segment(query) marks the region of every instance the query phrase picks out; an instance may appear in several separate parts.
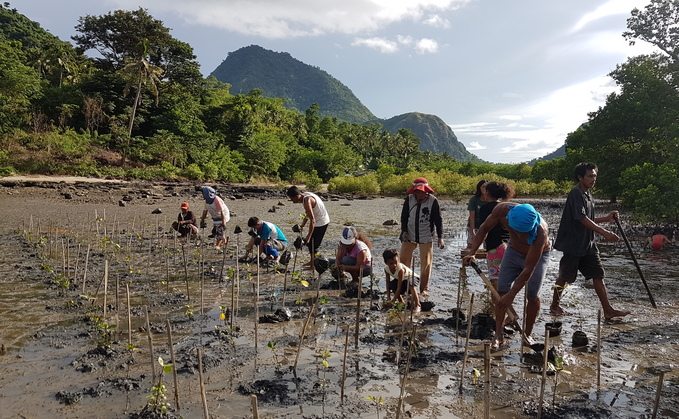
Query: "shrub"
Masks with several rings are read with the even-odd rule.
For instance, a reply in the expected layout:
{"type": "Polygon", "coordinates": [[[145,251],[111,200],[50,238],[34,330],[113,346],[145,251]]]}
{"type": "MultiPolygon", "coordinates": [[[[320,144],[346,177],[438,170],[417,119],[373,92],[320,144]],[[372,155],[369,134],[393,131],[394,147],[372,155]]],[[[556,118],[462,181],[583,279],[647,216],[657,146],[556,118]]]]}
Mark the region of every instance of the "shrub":
{"type": "Polygon", "coordinates": [[[328,189],[329,192],[338,193],[358,193],[377,194],[380,190],[376,176],[373,174],[357,177],[348,176],[342,177],[336,177],[329,180],[328,189]]]}

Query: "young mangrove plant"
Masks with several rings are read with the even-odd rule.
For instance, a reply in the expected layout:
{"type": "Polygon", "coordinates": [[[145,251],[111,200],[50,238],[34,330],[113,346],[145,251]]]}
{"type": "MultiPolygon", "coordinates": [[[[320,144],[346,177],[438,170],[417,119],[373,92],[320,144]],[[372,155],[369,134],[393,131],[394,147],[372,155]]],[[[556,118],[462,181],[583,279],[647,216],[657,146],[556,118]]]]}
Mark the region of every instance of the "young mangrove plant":
{"type": "Polygon", "coordinates": [[[162,368],[162,372],[159,376],[159,380],[157,384],[152,387],[151,392],[147,397],[147,405],[144,409],[156,413],[165,414],[170,406],[167,400],[166,392],[167,392],[166,386],[163,383],[163,375],[172,373],[173,365],[171,364],[165,364],[164,360],[159,356],[158,362],[162,368]]]}
{"type": "Polygon", "coordinates": [[[381,407],[383,403],[383,399],[380,395],[379,397],[377,396],[369,395],[364,399],[371,401],[374,406],[375,406],[377,414],[377,419],[381,418],[380,417],[380,407],[381,407]]]}
{"type": "Polygon", "coordinates": [[[276,365],[276,371],[280,371],[281,363],[278,358],[277,349],[277,342],[275,341],[268,341],[267,346],[271,351],[275,361],[276,365]]]}
{"type": "Polygon", "coordinates": [[[563,357],[558,355],[554,357],[554,362],[549,362],[548,365],[549,371],[554,371],[555,374],[554,377],[553,397],[552,406],[555,407],[556,392],[558,384],[559,378],[560,373],[571,374],[571,372],[563,368],[564,362],[563,357]]]}

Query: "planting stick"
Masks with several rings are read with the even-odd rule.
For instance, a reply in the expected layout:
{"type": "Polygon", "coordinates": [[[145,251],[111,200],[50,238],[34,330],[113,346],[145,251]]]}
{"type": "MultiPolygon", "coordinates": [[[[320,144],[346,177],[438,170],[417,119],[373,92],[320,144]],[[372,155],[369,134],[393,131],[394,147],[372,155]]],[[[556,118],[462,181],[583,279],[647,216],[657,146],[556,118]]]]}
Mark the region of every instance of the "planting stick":
{"type": "Polygon", "coordinates": [[[257,353],[258,345],[258,296],[255,284],[253,282],[253,295],[254,317],[254,321],[255,343],[255,353],[257,353]]]}
{"type": "Polygon", "coordinates": [[[127,311],[127,319],[128,345],[132,345],[132,322],[131,313],[130,294],[129,283],[125,284],[126,289],[127,311]]]}
{"type": "Polygon", "coordinates": [[[64,240],[63,241],[63,237],[61,241],[62,257],[62,275],[67,278],[66,263],[66,248],[64,240]]]}
{"type": "Polygon", "coordinates": [[[165,262],[166,268],[166,292],[169,293],[170,274],[169,265],[169,255],[166,254],[165,262]]]}
{"type": "MultiPolygon", "coordinates": [[[[202,316],[204,313],[204,262],[203,253],[199,253],[199,260],[198,264],[200,271],[200,312],[202,316]]],[[[225,251],[224,254],[226,253],[225,251]]],[[[220,281],[221,283],[221,278],[220,281]]]]}
{"type": "Polygon", "coordinates": [[[456,334],[455,332],[456,340],[456,346],[459,346],[459,327],[460,321],[461,299],[461,284],[463,277],[466,277],[466,269],[464,266],[460,268],[458,282],[457,296],[456,315],[456,334]]]}
{"type": "Polygon", "coordinates": [[[620,231],[632,259],[641,279],[646,290],[648,294],[651,304],[653,308],[657,308],[657,306],[651,292],[649,287],[646,281],[636,258],[633,251],[630,243],[626,236],[626,235],[619,221],[618,217],[614,217],[615,221],[620,231]]]}
{"type": "Polygon", "coordinates": [[[490,419],[490,365],[491,367],[490,358],[490,343],[484,343],[484,419],[490,419]]]}
{"type": "Polygon", "coordinates": [[[601,388],[600,387],[601,379],[601,353],[602,349],[601,344],[601,309],[598,310],[597,335],[597,389],[601,388]]]}
{"type": "Polygon", "coordinates": [[[82,284],[82,294],[85,295],[85,289],[87,274],[88,263],[89,259],[90,251],[90,244],[88,244],[87,252],[85,262],[83,277],[82,284]]]}
{"type": "Polygon", "coordinates": [[[209,419],[209,413],[207,403],[206,394],[203,376],[202,355],[200,348],[196,348],[197,350],[199,373],[200,387],[201,397],[203,409],[204,419],[209,419]]]}
{"type": "Polygon", "coordinates": [[[348,343],[350,331],[350,325],[347,325],[347,328],[345,338],[345,345],[344,350],[343,363],[341,383],[341,394],[340,403],[343,404],[345,392],[346,369],[347,354],[348,348],[348,343]]]}
{"type": "Polygon", "coordinates": [[[177,411],[180,411],[180,406],[178,390],[178,383],[177,370],[175,362],[175,355],[174,353],[173,342],[171,324],[169,319],[166,319],[166,328],[168,336],[168,342],[171,359],[171,362],[173,366],[172,371],[173,372],[174,390],[175,406],[176,404],[177,411]]]}
{"type": "MultiPolygon", "coordinates": [[[[146,326],[151,362],[152,378],[152,382],[156,383],[156,378],[155,363],[152,336],[150,328],[149,314],[148,307],[145,305],[143,308],[145,315],[146,326]]],[[[162,370],[161,373],[162,375],[162,370]]]]}
{"type": "Polygon", "coordinates": [[[465,371],[468,354],[468,347],[472,325],[472,314],[474,298],[473,292],[471,295],[468,314],[467,332],[462,367],[459,386],[459,393],[462,394],[464,378],[465,371]]]}
{"type": "Polygon", "coordinates": [[[239,278],[239,264],[238,260],[239,250],[239,244],[240,234],[237,234],[236,255],[236,273],[232,279],[231,294],[231,309],[230,324],[231,330],[233,330],[234,322],[234,318],[236,309],[235,304],[235,285],[239,278]]]}
{"type": "Polygon", "coordinates": [[[186,257],[185,246],[182,246],[182,251],[184,268],[185,278],[186,287],[187,295],[187,301],[190,301],[190,294],[188,276],[187,259],[186,257]]]}
{"type": "MultiPolygon", "coordinates": [[[[523,296],[524,294],[523,303],[523,310],[522,327],[524,331],[525,329],[526,323],[526,319],[527,299],[527,287],[524,287],[524,291],[523,296]]],[[[521,345],[520,352],[520,359],[523,359],[524,351],[524,347],[525,346],[521,345]]]]}
{"type": "Polygon", "coordinates": [[[410,342],[407,361],[406,362],[406,367],[401,381],[400,390],[400,394],[397,407],[396,418],[400,419],[401,410],[403,402],[405,391],[405,385],[407,380],[412,354],[413,349],[414,345],[414,340],[416,329],[416,325],[413,325],[413,327],[410,338],[410,342]]]}
{"type": "Polygon", "coordinates": [[[74,270],[73,274],[74,284],[75,286],[75,282],[77,279],[78,275],[79,259],[81,251],[81,248],[82,244],[80,243],[78,243],[78,250],[75,262],[74,270]]]}
{"type": "Polygon", "coordinates": [[[116,313],[115,314],[116,334],[119,338],[121,331],[119,320],[119,277],[120,276],[116,275],[115,292],[115,309],[116,313]]]}
{"type": "Polygon", "coordinates": [[[546,328],[545,333],[544,351],[543,366],[542,377],[540,394],[539,399],[539,404],[538,408],[537,417],[539,419],[541,416],[543,404],[546,381],[546,378],[548,366],[549,340],[549,332],[546,328]]]}
{"type": "Polygon", "coordinates": [[[652,419],[656,419],[662,390],[664,378],[664,371],[660,371],[659,376],[659,378],[657,388],[655,401],[652,415],[652,419]]]}
{"type": "Polygon", "coordinates": [[[107,298],[108,276],[108,260],[105,260],[104,282],[104,286],[103,305],[103,319],[105,320],[107,313],[107,298]]]}
{"type": "Polygon", "coordinates": [[[259,419],[257,403],[257,396],[253,394],[252,396],[251,394],[251,399],[253,414],[253,419],[259,419]]]}
{"type": "Polygon", "coordinates": [[[358,289],[356,315],[355,338],[355,345],[358,350],[359,336],[359,328],[360,316],[361,306],[362,284],[362,280],[363,266],[359,266],[358,285],[358,289]]]}
{"type": "Polygon", "coordinates": [[[302,333],[301,331],[300,337],[300,341],[298,347],[298,349],[293,367],[293,371],[296,378],[296,369],[301,351],[304,338],[306,331],[308,325],[316,304],[314,303],[311,307],[306,320],[303,326],[302,333]]]}
{"type": "Polygon", "coordinates": [[[220,272],[219,283],[225,282],[224,281],[223,277],[225,264],[227,251],[230,237],[227,237],[225,243],[222,247],[222,262],[220,272]]]}

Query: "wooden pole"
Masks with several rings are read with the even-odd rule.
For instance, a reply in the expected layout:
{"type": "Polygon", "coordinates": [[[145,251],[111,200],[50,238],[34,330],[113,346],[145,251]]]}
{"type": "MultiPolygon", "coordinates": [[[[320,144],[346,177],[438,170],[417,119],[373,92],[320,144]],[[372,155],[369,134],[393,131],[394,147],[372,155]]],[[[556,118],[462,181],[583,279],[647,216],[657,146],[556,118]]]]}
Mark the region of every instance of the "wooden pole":
{"type": "Polygon", "coordinates": [[[462,367],[459,386],[459,393],[462,394],[463,388],[464,378],[466,366],[468,355],[468,346],[471,332],[472,324],[472,314],[474,298],[474,294],[471,294],[470,302],[469,307],[467,327],[467,332],[462,367]]]}
{"type": "Polygon", "coordinates": [[[105,260],[104,284],[103,306],[103,317],[104,321],[105,321],[107,314],[107,298],[108,276],[108,266],[109,268],[108,260],[105,260]]]}
{"type": "Polygon", "coordinates": [[[85,288],[87,276],[88,263],[90,252],[90,244],[88,244],[88,245],[85,262],[83,277],[82,282],[82,294],[85,295],[85,288]]]}
{"type": "Polygon", "coordinates": [[[350,325],[347,325],[347,328],[345,338],[345,342],[342,373],[341,384],[341,394],[340,403],[343,404],[345,392],[346,371],[347,355],[348,349],[348,345],[350,330],[350,325]]]}
{"type": "Polygon", "coordinates": [[[358,350],[359,344],[360,320],[361,307],[362,285],[362,281],[363,265],[359,269],[358,281],[357,296],[356,320],[355,331],[355,346],[358,350]]]}
{"type": "Polygon", "coordinates": [[[652,415],[652,419],[656,419],[660,400],[663,386],[664,376],[664,371],[660,371],[655,400],[654,407],[652,415]]]}
{"type": "Polygon", "coordinates": [[[491,365],[490,358],[490,343],[484,343],[484,401],[484,419],[490,419],[490,369],[491,365]]]}
{"type": "Polygon", "coordinates": [[[177,411],[180,411],[180,404],[178,390],[178,383],[177,370],[175,362],[175,355],[173,345],[172,330],[170,320],[166,318],[166,328],[168,336],[168,342],[170,353],[171,358],[171,362],[173,366],[172,370],[173,374],[174,390],[175,406],[176,404],[177,411]]]}
{"type": "Polygon", "coordinates": [[[252,396],[251,394],[251,399],[253,414],[253,419],[259,419],[257,401],[257,396],[253,394],[252,396]]]}
{"type": "Polygon", "coordinates": [[[539,403],[537,415],[537,418],[540,419],[541,417],[543,405],[545,388],[546,384],[546,378],[548,366],[549,341],[549,331],[545,329],[545,343],[543,363],[543,367],[541,385],[540,393],[539,398],[539,403]]]}
{"type": "Polygon", "coordinates": [[[209,419],[209,413],[207,403],[206,394],[203,375],[202,356],[201,349],[196,347],[197,351],[199,370],[200,388],[204,419],[209,419]]]}
{"type": "Polygon", "coordinates": [[[315,308],[315,302],[311,307],[306,320],[303,326],[302,332],[301,332],[300,336],[300,340],[297,353],[293,367],[293,371],[296,377],[296,370],[300,354],[302,348],[303,342],[307,327],[310,321],[313,312],[315,308]]]}
{"type": "MultiPolygon", "coordinates": [[[[144,309],[146,324],[147,334],[150,354],[151,362],[152,378],[152,382],[155,383],[156,381],[156,376],[155,363],[153,343],[150,325],[148,308],[146,305],[142,308],[144,309]]],[[[161,373],[162,375],[162,370],[161,373]]]]}
{"type": "Polygon", "coordinates": [[[600,389],[601,381],[601,354],[602,350],[601,343],[601,309],[598,310],[597,334],[597,389],[600,389]]]}
{"type": "Polygon", "coordinates": [[[459,273],[458,283],[457,296],[457,304],[456,308],[457,312],[456,323],[456,334],[455,332],[456,340],[456,346],[459,346],[459,327],[460,323],[461,303],[461,283],[464,277],[466,279],[466,271],[465,267],[461,267],[459,273]]]}
{"type": "Polygon", "coordinates": [[[129,283],[124,284],[126,288],[127,310],[127,319],[128,345],[132,345],[132,324],[131,311],[130,294],[129,283]]]}

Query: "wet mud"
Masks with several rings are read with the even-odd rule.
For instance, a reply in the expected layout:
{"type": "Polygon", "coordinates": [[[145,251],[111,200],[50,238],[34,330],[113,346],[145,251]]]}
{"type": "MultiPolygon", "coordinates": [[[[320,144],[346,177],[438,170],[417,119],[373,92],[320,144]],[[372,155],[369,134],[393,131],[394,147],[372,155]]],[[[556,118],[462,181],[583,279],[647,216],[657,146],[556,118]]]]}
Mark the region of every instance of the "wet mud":
{"type": "MultiPolygon", "coordinates": [[[[0,280],[2,284],[0,344],[0,402],[3,417],[123,418],[203,417],[198,353],[200,349],[206,404],[211,418],[252,418],[254,394],[260,418],[353,418],[394,417],[423,418],[483,418],[485,406],[484,344],[491,341],[494,326],[488,296],[481,279],[472,269],[461,270],[460,250],[465,246],[466,203],[443,199],[446,248],[435,250],[430,292],[431,311],[411,315],[408,309],[397,313],[382,307],[385,289],[381,251],[398,245],[399,226],[385,221],[399,220],[401,199],[393,198],[326,195],[332,222],[319,253],[332,257],[343,224],[352,224],[372,238],[375,259],[374,280],[366,277],[359,307],[356,296],[339,289],[328,271],[319,275],[299,268],[309,257],[305,251],[294,252],[287,270],[238,263],[249,235],[232,233],[239,225],[244,231],[251,215],[279,224],[291,242],[299,236],[291,228],[299,222],[303,208],[286,200],[282,191],[260,188],[216,187],[232,211],[228,248],[220,252],[203,231],[200,240],[183,243],[169,229],[183,200],[199,215],[203,208],[200,194],[194,185],[137,183],[0,183],[0,199],[7,222],[0,227],[0,280]],[[165,413],[147,406],[154,387],[160,380],[164,386],[165,413]],[[172,332],[176,391],[173,374],[164,372],[157,361],[172,362],[168,332],[172,332]]],[[[543,303],[533,337],[542,342],[546,323],[561,321],[560,333],[550,338],[550,352],[563,360],[563,372],[547,374],[541,407],[543,354],[522,346],[518,333],[508,334],[509,346],[490,352],[489,416],[499,418],[543,417],[548,418],[650,418],[658,398],[657,417],[679,417],[679,377],[674,366],[679,359],[679,270],[673,250],[654,252],[642,250],[647,230],[622,219],[658,308],[653,309],[624,243],[600,244],[610,299],[614,307],[633,311],[627,318],[598,322],[599,303],[591,284],[580,278],[565,290],[562,302],[569,315],[553,317],[548,308],[561,254],[553,251],[541,296],[543,303]],[[658,397],[659,376],[664,380],[658,397]]],[[[529,200],[544,214],[554,237],[561,211],[561,200],[529,200]]],[[[523,308],[518,300],[514,307],[522,318],[523,308]]],[[[611,209],[600,202],[600,213],[611,209]]]]}

